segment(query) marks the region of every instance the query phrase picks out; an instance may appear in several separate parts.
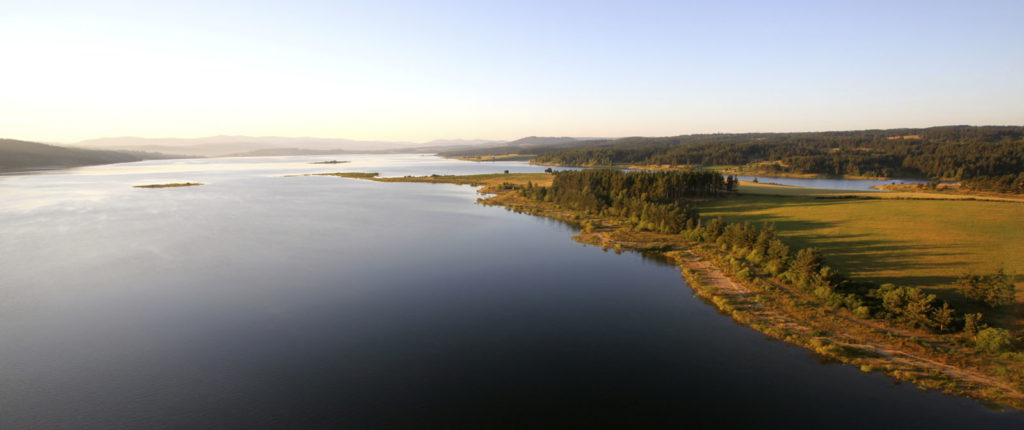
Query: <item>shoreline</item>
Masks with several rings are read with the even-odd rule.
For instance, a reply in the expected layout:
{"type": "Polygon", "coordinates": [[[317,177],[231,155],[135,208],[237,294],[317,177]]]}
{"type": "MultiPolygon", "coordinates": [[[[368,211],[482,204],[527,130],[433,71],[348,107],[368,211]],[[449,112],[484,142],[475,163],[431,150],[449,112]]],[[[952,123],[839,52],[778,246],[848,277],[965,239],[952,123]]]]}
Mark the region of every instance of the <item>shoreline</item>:
{"type": "Polygon", "coordinates": [[[598,168],[644,170],[716,170],[725,175],[762,177],[767,178],[800,179],[860,180],[887,181],[928,181],[928,179],[916,178],[900,178],[877,176],[849,175],[832,175],[812,173],[748,171],[740,169],[718,169],[714,166],[685,166],[653,165],[641,165],[622,163],[618,164],[595,166],[572,166],[556,163],[535,162],[536,155],[526,154],[505,154],[503,155],[466,156],[441,156],[445,158],[476,162],[499,161],[528,161],[530,165],[570,168],[598,168]]]}
{"type": "MultiPolygon", "coordinates": [[[[675,165],[642,165],[623,163],[601,166],[569,166],[557,163],[546,163],[530,160],[530,164],[542,166],[586,168],[603,168],[643,170],[715,170],[725,175],[748,176],[771,178],[804,179],[862,180],[895,181],[924,181],[928,179],[910,178],[898,178],[874,176],[852,175],[832,175],[813,173],[776,172],[754,171],[748,171],[740,169],[716,168],[721,166],[675,165]]],[[[465,159],[470,162],[475,160],[465,159]]]]}
{"type": "Polygon", "coordinates": [[[615,218],[583,215],[549,203],[530,200],[512,191],[529,181],[542,186],[545,174],[495,174],[488,175],[387,178],[365,177],[359,178],[382,182],[420,182],[462,184],[480,187],[477,191],[488,196],[477,200],[481,204],[505,207],[516,212],[560,220],[581,227],[573,240],[607,249],[657,253],[676,265],[694,292],[720,311],[731,316],[735,321],[773,338],[810,350],[822,357],[858,367],[865,373],[880,371],[896,383],[911,382],[921,389],[932,389],[955,395],[974,398],[991,406],[1024,409],[1024,389],[999,376],[996,359],[969,348],[960,335],[943,335],[892,325],[883,320],[861,318],[844,309],[828,309],[807,293],[785,284],[752,267],[746,267],[753,275],[741,280],[730,271],[728,252],[709,245],[689,242],[678,235],[631,231],[615,218]]]}
{"type": "MultiPolygon", "coordinates": [[[[707,245],[683,242],[658,233],[642,233],[639,241],[632,240],[633,233],[623,232],[621,226],[605,224],[590,233],[585,229],[572,238],[578,242],[609,248],[642,252],[659,252],[677,265],[693,290],[722,312],[728,314],[738,323],[756,330],[768,336],[812,351],[821,356],[858,367],[866,373],[878,371],[898,382],[912,382],[922,389],[932,389],[1018,409],[1024,409],[1024,392],[1008,383],[985,372],[974,363],[961,367],[959,363],[942,362],[944,357],[932,355],[929,350],[938,340],[937,336],[924,331],[896,327],[879,320],[864,320],[845,310],[821,308],[819,301],[804,293],[763,276],[744,282],[722,270],[728,253],[707,245]],[[795,315],[787,310],[792,307],[809,309],[806,313],[795,315]]],[[[525,204],[526,199],[516,199],[507,192],[481,200],[485,204],[495,204],[536,215],[572,222],[593,223],[594,219],[572,220],[576,215],[563,210],[525,204]]]]}

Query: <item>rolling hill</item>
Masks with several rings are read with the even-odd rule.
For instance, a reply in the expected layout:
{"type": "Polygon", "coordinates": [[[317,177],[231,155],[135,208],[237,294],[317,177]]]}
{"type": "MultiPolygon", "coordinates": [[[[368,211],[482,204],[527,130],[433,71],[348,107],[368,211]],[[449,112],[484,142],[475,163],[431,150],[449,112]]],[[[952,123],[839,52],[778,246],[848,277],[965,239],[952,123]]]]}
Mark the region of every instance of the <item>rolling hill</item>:
{"type": "Polygon", "coordinates": [[[96,150],[73,148],[9,139],[0,139],[0,172],[7,172],[70,167],[137,161],[148,159],[171,158],[170,156],[155,153],[96,150]]]}

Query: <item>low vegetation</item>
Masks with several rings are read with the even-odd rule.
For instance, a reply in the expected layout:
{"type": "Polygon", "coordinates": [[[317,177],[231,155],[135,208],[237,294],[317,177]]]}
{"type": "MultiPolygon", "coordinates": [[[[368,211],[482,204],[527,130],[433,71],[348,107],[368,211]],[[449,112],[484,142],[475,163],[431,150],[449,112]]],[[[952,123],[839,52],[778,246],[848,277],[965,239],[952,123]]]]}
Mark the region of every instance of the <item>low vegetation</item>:
{"type": "Polygon", "coordinates": [[[204,185],[203,183],[193,182],[186,182],[182,183],[175,183],[155,184],[139,185],[135,185],[134,188],[167,188],[182,187],[197,186],[204,185]]]}
{"type": "Polygon", "coordinates": [[[336,172],[332,173],[317,173],[304,176],[332,176],[348,178],[369,179],[378,177],[380,173],[372,172],[336,172]]]}
{"type": "Polygon", "coordinates": [[[1015,286],[1012,278],[1009,274],[1005,273],[1003,269],[999,269],[995,274],[984,276],[972,274],[965,274],[958,279],[956,285],[966,298],[985,304],[991,308],[1010,305],[1015,302],[1015,286]]]}

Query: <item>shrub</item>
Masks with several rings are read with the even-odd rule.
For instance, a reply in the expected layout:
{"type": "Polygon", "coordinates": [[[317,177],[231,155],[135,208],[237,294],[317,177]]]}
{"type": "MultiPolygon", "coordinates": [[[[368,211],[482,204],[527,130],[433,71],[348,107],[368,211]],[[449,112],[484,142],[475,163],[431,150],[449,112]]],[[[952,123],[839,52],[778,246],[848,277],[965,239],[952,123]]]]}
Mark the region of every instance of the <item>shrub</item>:
{"type": "Polygon", "coordinates": [[[760,252],[756,250],[751,250],[745,257],[746,260],[754,264],[758,265],[762,264],[763,256],[760,252]]]}
{"type": "Polygon", "coordinates": [[[738,271],[737,271],[735,275],[737,279],[738,279],[743,282],[749,281],[751,278],[750,270],[748,268],[744,268],[738,271]]]}
{"type": "Polygon", "coordinates": [[[930,327],[936,325],[931,318],[935,296],[931,294],[926,294],[920,289],[915,287],[897,286],[890,284],[884,284],[870,294],[875,297],[881,298],[883,308],[894,317],[913,327],[922,328],[930,327]]]}
{"type": "Polygon", "coordinates": [[[971,274],[967,274],[960,277],[956,284],[964,295],[968,298],[985,304],[992,308],[1012,304],[1014,301],[1014,285],[1012,281],[1012,277],[1001,269],[994,274],[986,276],[979,276],[971,274]]]}
{"type": "Polygon", "coordinates": [[[790,264],[789,269],[790,276],[794,284],[803,288],[807,288],[813,285],[818,281],[817,276],[823,264],[820,254],[815,248],[806,248],[800,250],[793,259],[790,264]]]}
{"type": "Polygon", "coordinates": [[[872,315],[871,314],[871,309],[867,306],[859,306],[853,310],[854,314],[859,317],[865,319],[870,319],[872,315]]]}
{"type": "Polygon", "coordinates": [[[997,354],[1009,350],[1012,344],[1012,339],[1006,329],[992,328],[986,328],[978,332],[976,339],[976,345],[978,349],[993,354],[997,354]]]}
{"type": "Polygon", "coordinates": [[[765,269],[769,272],[774,276],[778,276],[783,273],[786,269],[787,263],[783,260],[776,259],[768,262],[764,265],[765,269]]]}

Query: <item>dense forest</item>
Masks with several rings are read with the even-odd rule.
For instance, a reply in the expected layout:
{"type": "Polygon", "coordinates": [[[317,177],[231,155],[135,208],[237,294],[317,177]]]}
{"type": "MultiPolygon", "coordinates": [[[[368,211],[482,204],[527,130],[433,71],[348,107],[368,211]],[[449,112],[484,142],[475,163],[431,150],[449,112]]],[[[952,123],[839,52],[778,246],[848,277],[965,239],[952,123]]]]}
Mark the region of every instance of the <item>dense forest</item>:
{"type": "Polygon", "coordinates": [[[717,172],[699,171],[626,172],[609,169],[570,171],[555,172],[551,187],[540,187],[529,184],[521,193],[530,199],[553,202],[567,208],[596,215],[617,216],[632,220],[638,229],[669,233],[678,233],[688,225],[692,226],[696,220],[697,212],[689,203],[690,199],[715,197],[733,185],[717,172]]]}
{"type": "Polygon", "coordinates": [[[537,163],[570,166],[653,165],[684,166],[746,166],[759,174],[804,173],[838,176],[853,176],[890,177],[964,181],[965,187],[1008,192],[1024,192],[1024,127],[1008,126],[975,127],[971,126],[949,126],[920,129],[904,129],[798,133],[711,134],[656,138],[631,138],[573,143],[569,146],[531,148],[537,163]]]}

